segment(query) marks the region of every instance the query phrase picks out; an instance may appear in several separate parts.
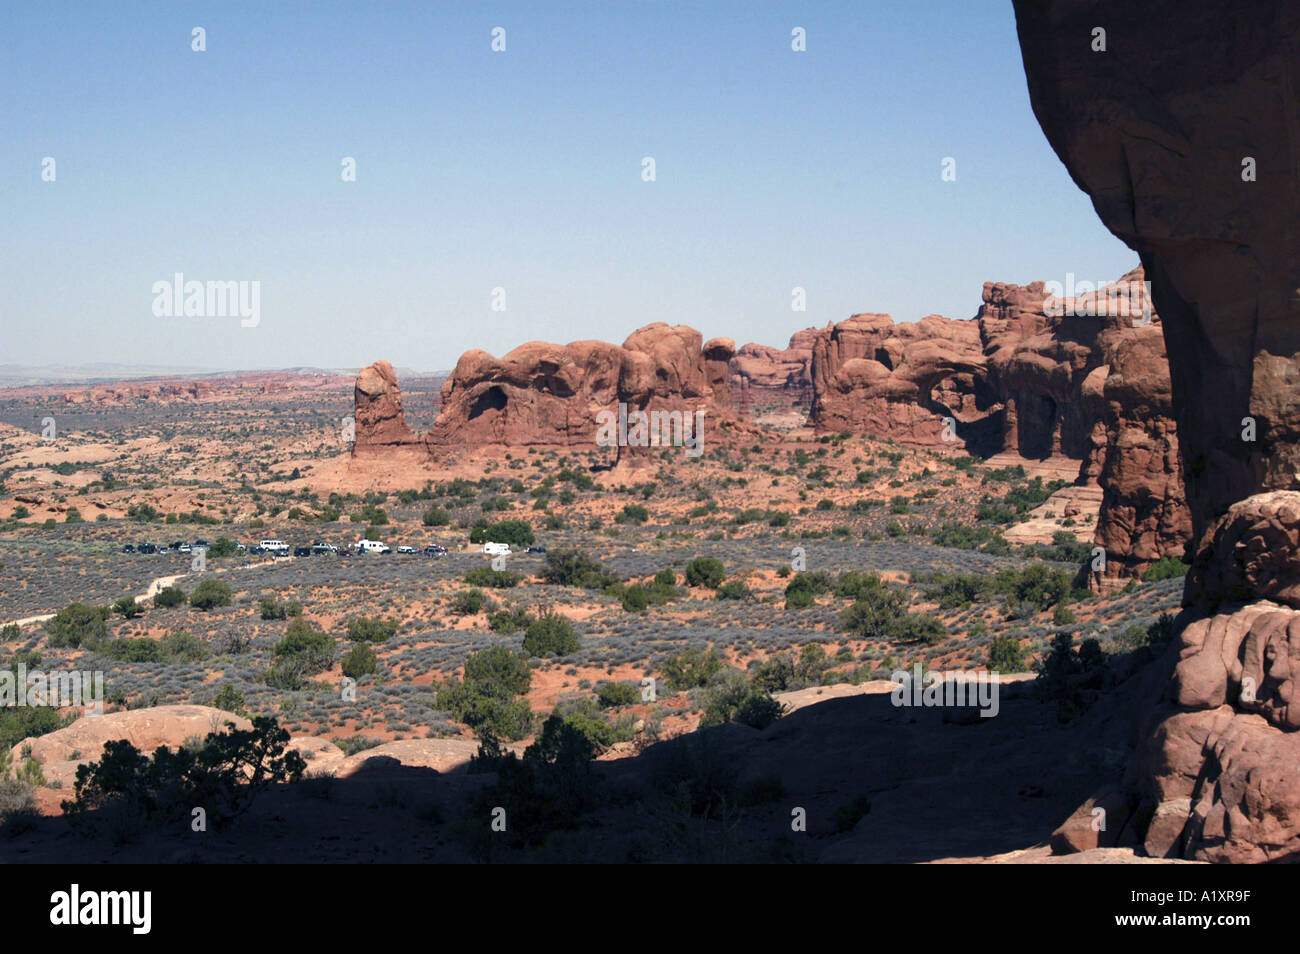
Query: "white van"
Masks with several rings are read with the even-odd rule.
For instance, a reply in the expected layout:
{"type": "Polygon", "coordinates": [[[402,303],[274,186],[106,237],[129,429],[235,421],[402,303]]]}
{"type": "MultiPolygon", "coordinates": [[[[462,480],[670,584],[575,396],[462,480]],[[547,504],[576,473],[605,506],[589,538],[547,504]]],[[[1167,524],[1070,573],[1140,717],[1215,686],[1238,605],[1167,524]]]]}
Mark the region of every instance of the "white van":
{"type": "Polygon", "coordinates": [[[355,550],[360,553],[388,554],[392,552],[389,546],[385,543],[379,541],[363,540],[359,540],[354,546],[355,550]]]}
{"type": "Polygon", "coordinates": [[[287,554],[290,548],[284,541],[276,539],[266,539],[260,541],[260,545],[264,551],[279,554],[287,554]]]}
{"type": "Polygon", "coordinates": [[[505,543],[500,543],[488,542],[484,544],[483,553],[490,556],[510,556],[511,552],[509,544],[505,543]]]}

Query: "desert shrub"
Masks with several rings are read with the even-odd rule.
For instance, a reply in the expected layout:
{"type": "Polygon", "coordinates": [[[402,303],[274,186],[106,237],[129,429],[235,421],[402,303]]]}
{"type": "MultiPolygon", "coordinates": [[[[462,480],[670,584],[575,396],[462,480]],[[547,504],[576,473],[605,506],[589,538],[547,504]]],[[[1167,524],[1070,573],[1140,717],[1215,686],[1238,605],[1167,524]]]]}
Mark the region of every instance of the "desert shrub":
{"type": "Polygon", "coordinates": [[[111,607],[112,611],[128,619],[131,619],[142,615],[144,611],[144,607],[136,601],[134,596],[127,595],[120,598],[113,603],[111,607]]]}
{"type": "Polygon", "coordinates": [[[65,720],[56,708],[49,706],[17,706],[7,705],[0,708],[0,752],[7,752],[24,739],[44,735],[62,728],[69,724],[71,720],[65,720]]]}
{"type": "Polygon", "coordinates": [[[496,570],[488,566],[482,566],[469,570],[464,577],[464,582],[473,586],[492,588],[512,588],[518,585],[524,578],[522,574],[506,570],[496,570]]]}
{"type": "MultiPolygon", "coordinates": [[[[12,757],[8,748],[2,748],[0,752],[0,825],[11,825],[19,818],[33,813],[36,808],[35,790],[36,786],[31,777],[31,770],[12,773],[12,757]]],[[[36,765],[35,773],[40,773],[39,763],[29,760],[27,765],[36,765]]]]}
{"type": "Polygon", "coordinates": [[[736,722],[758,729],[765,729],[783,715],[785,707],[771,696],[770,692],[738,676],[706,689],[703,704],[702,726],[718,725],[728,722],[736,722]]]}
{"type": "Polygon", "coordinates": [[[351,618],[347,621],[346,628],[347,637],[356,642],[363,642],[379,643],[384,642],[395,635],[399,626],[398,620],[364,616],[351,618]]]}
{"type": "Polygon", "coordinates": [[[649,511],[645,506],[638,504],[627,504],[622,509],[621,513],[617,515],[615,519],[617,523],[643,524],[649,520],[649,511]]]}
{"type": "Polygon", "coordinates": [[[768,692],[786,691],[795,687],[796,678],[796,668],[794,663],[786,653],[777,653],[752,666],[749,674],[750,682],[768,692]]]}
{"type": "Polygon", "coordinates": [[[45,624],[49,645],[56,648],[63,647],[75,649],[84,646],[92,646],[107,638],[108,632],[105,622],[111,612],[108,607],[97,607],[79,603],[72,603],[59,612],[45,624]]]}
{"type": "Polygon", "coordinates": [[[307,682],[308,668],[305,658],[295,655],[276,657],[273,663],[262,676],[262,680],[269,688],[287,691],[296,691],[302,689],[307,682]]]}
{"type": "Polygon", "coordinates": [[[285,636],[273,647],[273,653],[277,660],[282,657],[290,657],[302,663],[302,674],[309,674],[322,671],[333,665],[336,649],[335,639],[327,634],[313,629],[310,623],[300,617],[290,621],[285,636]]]}
{"type": "Polygon", "coordinates": [[[723,581],[725,577],[725,568],[721,561],[711,557],[697,557],[690,562],[686,569],[686,581],[688,586],[695,587],[701,586],[716,589],[723,581]]]}
{"type": "Polygon", "coordinates": [[[941,608],[948,609],[966,606],[989,599],[994,591],[994,579],[988,576],[979,574],[936,574],[930,579],[926,593],[927,597],[936,601],[941,608]]]}
{"type": "Polygon", "coordinates": [[[748,598],[752,595],[750,589],[742,580],[732,580],[719,585],[714,598],[721,600],[743,600],[748,598]]]}
{"type": "Polygon", "coordinates": [[[1004,673],[1024,672],[1025,668],[1024,652],[1021,647],[1018,639],[1012,635],[994,636],[990,641],[987,652],[987,666],[989,670],[1004,673]]]}
{"type": "Polygon", "coordinates": [[[856,601],[841,612],[839,617],[842,628],[867,638],[888,638],[904,615],[903,600],[899,593],[885,584],[874,574],[869,574],[868,578],[855,587],[856,601]]]}
{"type": "Polygon", "coordinates": [[[622,608],[628,612],[641,612],[647,609],[649,604],[649,593],[640,583],[634,583],[626,588],[622,595],[622,608]]]}
{"type": "Polygon", "coordinates": [[[900,617],[890,633],[890,638],[899,642],[920,642],[930,646],[935,645],[948,638],[949,634],[941,620],[921,614],[907,613],[900,617]]]}
{"type": "Polygon", "coordinates": [[[230,605],[232,601],[232,592],[230,586],[223,581],[214,579],[208,579],[199,583],[191,594],[190,599],[190,605],[198,609],[209,610],[216,607],[230,605]]]}
{"type": "Polygon", "coordinates": [[[435,506],[431,506],[422,513],[422,522],[424,526],[438,527],[450,525],[451,520],[449,513],[441,507],[435,506]]]}
{"type": "Polygon", "coordinates": [[[630,739],[630,730],[613,725],[602,716],[595,702],[587,698],[565,709],[558,705],[544,723],[535,743],[525,750],[525,757],[552,762],[565,757],[564,748],[570,745],[576,746],[572,755],[586,761],[618,742],[630,739]]]}
{"type": "Polygon", "coordinates": [[[336,738],[332,740],[343,752],[347,757],[362,751],[377,747],[383,743],[383,739],[356,735],[347,737],[336,738]]]}
{"type": "Polygon", "coordinates": [[[523,643],[523,650],[533,656],[542,656],[552,654],[560,656],[572,655],[580,649],[580,641],[570,621],[562,615],[554,612],[547,612],[536,619],[528,626],[523,643]]]}
{"type": "Polygon", "coordinates": [[[1162,646],[1168,643],[1177,633],[1177,628],[1175,624],[1175,616],[1165,613],[1149,626],[1146,632],[1147,644],[1153,646],[1162,646]]]}
{"type": "Polygon", "coordinates": [[[530,618],[525,608],[521,607],[510,609],[502,609],[492,614],[489,619],[489,627],[492,631],[504,634],[510,634],[526,628],[530,622],[530,618]]]}
{"type": "Polygon", "coordinates": [[[1064,626],[1073,624],[1076,620],[1076,614],[1066,604],[1060,603],[1054,608],[1053,617],[1053,624],[1059,626],[1064,626]]]}
{"type": "Polygon", "coordinates": [[[246,713],[246,701],[243,693],[237,690],[232,683],[227,682],[215,696],[212,705],[221,710],[241,715],[246,713]]]}
{"type": "Polygon", "coordinates": [[[1053,638],[1049,652],[1043,658],[1035,684],[1035,689],[1040,698],[1057,703],[1057,719],[1062,722],[1069,722],[1083,711],[1084,703],[1078,684],[1081,675],[1104,664],[1105,658],[1096,639],[1085,640],[1077,653],[1072,647],[1072,636],[1067,633],[1059,633],[1053,638]]]}
{"type": "Polygon", "coordinates": [[[607,708],[633,704],[639,701],[640,695],[637,687],[629,683],[606,681],[599,686],[597,692],[597,699],[600,705],[607,708]]]}
{"type": "Polygon", "coordinates": [[[234,541],[226,537],[219,537],[212,542],[208,549],[208,556],[212,558],[222,558],[234,556],[238,552],[234,541]]]}
{"type": "Polygon", "coordinates": [[[119,638],[106,641],[100,645],[97,652],[111,659],[134,663],[162,661],[164,653],[158,641],[146,638],[119,638]]]}
{"type": "MultiPolygon", "coordinates": [[[[370,505],[362,508],[351,516],[351,523],[366,523],[373,527],[380,527],[388,524],[388,516],[384,510],[376,506],[370,505]]],[[[378,539],[378,537],[369,537],[369,539],[378,539]]]]}
{"type": "Polygon", "coordinates": [[[1188,566],[1181,559],[1170,556],[1163,556],[1145,569],[1141,577],[1143,582],[1157,582],[1163,580],[1184,577],[1188,571],[1188,566]]]}
{"type": "Polygon", "coordinates": [[[451,713],[453,717],[480,734],[513,740],[525,737],[532,731],[532,713],[527,701],[517,697],[528,691],[531,683],[531,670],[525,657],[504,646],[497,646],[472,655],[466,661],[463,680],[446,683],[437,693],[438,705],[451,713]]]}
{"type": "Polygon", "coordinates": [[[599,562],[580,549],[560,549],[548,551],[541,575],[544,582],[557,585],[578,587],[590,589],[599,589],[620,581],[617,574],[605,570],[599,562]]]}
{"type": "Polygon", "coordinates": [[[458,615],[475,615],[483,610],[486,598],[483,592],[475,587],[458,594],[452,599],[451,610],[458,615]]]}
{"type": "Polygon", "coordinates": [[[376,674],[378,670],[378,662],[376,654],[368,642],[356,642],[342,660],[342,675],[354,679],[359,679],[366,675],[376,674]]]}
{"type": "Polygon", "coordinates": [[[259,605],[260,618],[263,620],[282,620],[286,618],[287,614],[285,607],[278,602],[274,597],[266,596],[261,599],[259,605]]]}
{"type": "Polygon", "coordinates": [[[1066,568],[1049,566],[1045,563],[1036,563],[1022,569],[1009,569],[999,572],[994,579],[994,588],[1005,596],[1008,604],[1027,604],[1039,611],[1049,608],[1068,597],[1071,591],[1072,575],[1066,568]]]}
{"type": "Polygon", "coordinates": [[[534,532],[529,522],[521,519],[512,519],[473,528],[470,537],[470,543],[498,542],[508,544],[512,547],[526,547],[534,543],[534,532]]]}
{"type": "Polygon", "coordinates": [[[830,661],[825,650],[821,645],[814,643],[804,645],[796,669],[797,679],[804,684],[820,682],[822,676],[830,666],[830,661]]]}
{"type": "Polygon", "coordinates": [[[991,553],[1009,553],[1009,544],[994,530],[985,526],[955,523],[946,523],[934,529],[931,535],[931,541],[937,546],[951,548],[972,550],[981,549],[991,553]]]}
{"type": "Polygon", "coordinates": [[[171,608],[184,604],[187,600],[187,596],[181,588],[173,585],[165,587],[154,596],[154,603],[156,607],[163,608],[171,608]]]}
{"type": "Polygon", "coordinates": [[[665,660],[661,668],[663,679],[673,691],[683,691],[705,685],[723,666],[723,659],[716,649],[703,650],[695,647],[689,647],[665,660]]]}
{"type": "Polygon", "coordinates": [[[287,749],[290,734],[269,717],[255,717],[251,730],[241,730],[228,723],[228,732],[212,733],[197,747],[182,746],[174,752],[162,745],[149,758],[125,740],[108,741],[99,761],[78,766],[74,800],[63,802],[63,811],[74,820],[83,819],[88,812],[119,804],[151,821],[166,824],[188,822],[195,807],[203,807],[216,828],[222,828],[247,809],[257,795],[272,784],[300,781],[307,764],[299,753],[287,749]]]}

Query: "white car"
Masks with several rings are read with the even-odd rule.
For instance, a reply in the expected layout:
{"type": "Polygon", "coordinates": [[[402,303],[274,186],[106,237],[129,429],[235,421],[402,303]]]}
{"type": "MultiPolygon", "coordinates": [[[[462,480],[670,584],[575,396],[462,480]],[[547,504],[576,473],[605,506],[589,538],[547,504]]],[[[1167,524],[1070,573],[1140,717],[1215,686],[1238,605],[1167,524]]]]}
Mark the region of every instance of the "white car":
{"type": "Polygon", "coordinates": [[[287,555],[291,552],[289,545],[283,541],[278,539],[263,539],[259,544],[263,551],[277,555],[287,555]]]}
{"type": "Polygon", "coordinates": [[[510,556],[511,552],[509,544],[505,543],[486,542],[483,547],[483,554],[491,556],[510,556]]]}
{"type": "Polygon", "coordinates": [[[415,547],[410,545],[399,545],[397,549],[397,554],[418,554],[419,550],[415,547]]]}

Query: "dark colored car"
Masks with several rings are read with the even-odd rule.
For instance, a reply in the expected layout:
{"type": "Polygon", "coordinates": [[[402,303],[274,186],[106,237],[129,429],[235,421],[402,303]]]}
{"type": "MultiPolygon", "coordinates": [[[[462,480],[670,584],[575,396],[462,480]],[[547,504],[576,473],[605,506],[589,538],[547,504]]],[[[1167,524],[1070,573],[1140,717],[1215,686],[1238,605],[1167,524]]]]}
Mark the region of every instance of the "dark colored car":
{"type": "Polygon", "coordinates": [[[296,546],[293,550],[293,555],[296,557],[303,557],[310,556],[314,553],[312,547],[302,546],[296,546]]]}
{"type": "Polygon", "coordinates": [[[541,546],[532,546],[528,547],[526,552],[530,554],[542,554],[546,553],[546,548],[541,546]]]}
{"type": "Polygon", "coordinates": [[[138,552],[146,554],[152,554],[157,552],[157,547],[151,543],[141,543],[138,548],[138,552]]]}
{"type": "Polygon", "coordinates": [[[422,551],[426,555],[443,555],[448,552],[447,548],[440,545],[435,544],[426,546],[422,551]]]}
{"type": "Polygon", "coordinates": [[[267,551],[259,544],[254,544],[248,548],[247,552],[251,555],[260,555],[267,551]]]}
{"type": "Polygon", "coordinates": [[[136,553],[136,548],[133,544],[127,543],[122,548],[121,552],[126,553],[136,553]]]}
{"type": "Polygon", "coordinates": [[[165,548],[174,551],[180,552],[182,547],[185,546],[184,541],[174,541],[165,548]]]}
{"type": "Polygon", "coordinates": [[[207,540],[200,539],[194,541],[193,546],[195,548],[208,548],[211,546],[207,540]]]}

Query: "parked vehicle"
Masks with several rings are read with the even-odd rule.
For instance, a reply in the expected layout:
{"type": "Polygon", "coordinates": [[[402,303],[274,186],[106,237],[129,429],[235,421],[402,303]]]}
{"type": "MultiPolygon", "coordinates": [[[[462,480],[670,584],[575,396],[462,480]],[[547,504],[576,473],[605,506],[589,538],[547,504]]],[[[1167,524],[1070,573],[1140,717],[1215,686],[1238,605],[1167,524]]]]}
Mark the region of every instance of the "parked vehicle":
{"type": "Polygon", "coordinates": [[[289,545],[283,541],[278,539],[265,539],[259,542],[263,552],[272,553],[276,555],[287,555],[291,552],[289,545]]]}
{"type": "Polygon", "coordinates": [[[266,552],[260,544],[256,544],[248,548],[247,552],[251,555],[260,555],[266,552]]]}
{"type": "Polygon", "coordinates": [[[506,556],[511,555],[510,545],[505,543],[486,542],[483,547],[483,554],[493,556],[506,556]]]}
{"type": "Polygon", "coordinates": [[[311,548],[312,552],[316,554],[333,554],[339,552],[338,547],[331,543],[320,541],[316,541],[311,548]]]}
{"type": "Polygon", "coordinates": [[[448,552],[447,547],[435,544],[432,544],[425,547],[423,551],[424,554],[430,556],[440,556],[444,555],[448,552]]]}
{"type": "Polygon", "coordinates": [[[415,547],[410,545],[399,545],[397,548],[397,554],[418,554],[419,550],[415,547]]]}
{"type": "Polygon", "coordinates": [[[210,545],[208,541],[203,539],[198,539],[193,542],[192,546],[194,550],[203,549],[209,549],[210,545]]]}
{"type": "Polygon", "coordinates": [[[380,541],[360,540],[354,544],[354,549],[359,553],[389,554],[392,552],[390,547],[385,543],[380,541]]]}
{"type": "Polygon", "coordinates": [[[141,543],[138,548],[138,552],[145,554],[152,554],[157,552],[157,547],[151,543],[141,543]]]}
{"type": "Polygon", "coordinates": [[[530,554],[546,554],[546,548],[541,546],[529,546],[526,552],[530,554]]]}
{"type": "Polygon", "coordinates": [[[311,547],[305,546],[298,546],[293,549],[293,555],[296,557],[308,557],[314,554],[311,547]]]}
{"type": "Polygon", "coordinates": [[[192,552],[191,546],[187,543],[183,543],[177,548],[179,552],[184,553],[188,553],[192,552]]]}
{"type": "Polygon", "coordinates": [[[127,543],[122,548],[121,552],[126,553],[136,553],[136,548],[133,544],[127,543]]]}

